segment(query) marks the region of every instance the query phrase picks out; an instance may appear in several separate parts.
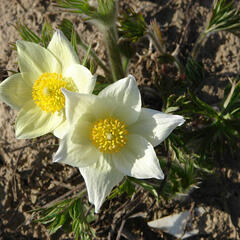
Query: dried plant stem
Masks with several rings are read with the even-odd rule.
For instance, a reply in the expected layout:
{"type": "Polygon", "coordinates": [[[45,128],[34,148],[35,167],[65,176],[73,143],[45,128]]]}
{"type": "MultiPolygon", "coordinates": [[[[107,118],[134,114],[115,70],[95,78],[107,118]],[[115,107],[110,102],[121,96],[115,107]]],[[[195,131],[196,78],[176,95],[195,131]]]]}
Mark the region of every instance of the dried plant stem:
{"type": "Polygon", "coordinates": [[[112,72],[112,76],[114,82],[115,81],[124,77],[124,73],[123,69],[122,62],[119,49],[117,42],[117,32],[115,26],[107,26],[103,28],[103,34],[106,46],[109,59],[112,72]]]}
{"type": "Polygon", "coordinates": [[[160,54],[165,56],[170,59],[171,59],[171,60],[176,66],[181,74],[185,71],[183,71],[183,67],[182,65],[178,59],[174,54],[170,54],[164,51],[164,50],[155,34],[150,30],[148,32],[147,30],[147,35],[153,43],[157,50],[160,54]]]}
{"type": "Polygon", "coordinates": [[[155,35],[150,29],[148,32],[147,30],[147,36],[152,40],[154,45],[160,54],[165,54],[165,53],[159,41],[155,35]]]}

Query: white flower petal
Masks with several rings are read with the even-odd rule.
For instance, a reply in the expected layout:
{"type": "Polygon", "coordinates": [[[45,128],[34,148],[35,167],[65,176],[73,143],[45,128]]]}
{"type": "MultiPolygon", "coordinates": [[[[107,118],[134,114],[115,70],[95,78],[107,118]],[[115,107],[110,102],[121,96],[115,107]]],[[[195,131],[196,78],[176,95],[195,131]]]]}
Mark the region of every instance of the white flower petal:
{"type": "Polygon", "coordinates": [[[90,141],[89,135],[90,133],[90,122],[80,121],[76,124],[75,123],[74,129],[71,129],[69,133],[60,141],[60,145],[58,150],[55,156],[54,157],[54,162],[62,162],[70,165],[74,167],[85,167],[93,164],[98,160],[100,153],[90,141]]]}
{"type": "Polygon", "coordinates": [[[33,138],[46,134],[53,131],[63,120],[63,116],[58,114],[57,112],[53,114],[51,113],[47,113],[43,111],[31,100],[30,99],[23,107],[19,113],[16,120],[15,127],[16,133],[16,137],[20,139],[33,138]]]}
{"type": "Polygon", "coordinates": [[[49,50],[58,58],[62,65],[63,71],[64,72],[70,65],[75,64],[79,64],[79,60],[77,55],[71,44],[68,40],[60,30],[57,30],[54,34],[48,46],[48,50],[49,50]]]}
{"type": "Polygon", "coordinates": [[[99,93],[99,96],[102,97],[110,99],[120,106],[116,109],[116,113],[120,116],[125,119],[125,122],[129,125],[133,123],[138,119],[140,110],[141,110],[141,98],[140,94],[135,78],[131,75],[129,75],[129,76],[114,83],[110,85],[104,89],[99,93]]]}
{"type": "Polygon", "coordinates": [[[22,40],[16,42],[17,49],[18,53],[18,58],[19,66],[20,70],[23,75],[23,79],[28,82],[32,83],[39,78],[40,75],[45,72],[50,72],[61,73],[61,65],[51,52],[37,44],[31,42],[23,41],[22,40]]]}
{"type": "Polygon", "coordinates": [[[93,117],[93,114],[89,109],[93,104],[96,100],[96,96],[95,95],[87,94],[81,94],[69,91],[65,89],[62,89],[62,91],[65,96],[65,109],[67,121],[69,121],[70,126],[71,125],[78,120],[82,116],[86,113],[88,112],[91,118],[91,114],[93,117]]]}
{"type": "Polygon", "coordinates": [[[66,118],[56,129],[54,129],[53,133],[56,137],[61,139],[65,136],[68,131],[69,125],[67,121],[66,122],[66,118]]]}
{"type": "Polygon", "coordinates": [[[14,109],[18,110],[28,101],[32,99],[32,90],[29,86],[25,84],[20,73],[18,73],[10,76],[0,84],[0,99],[14,109]]]}
{"type": "Polygon", "coordinates": [[[155,110],[144,108],[142,108],[138,121],[129,127],[129,132],[137,134],[142,136],[148,140],[154,147],[160,144],[164,139],[168,137],[171,132],[178,126],[181,126],[185,121],[183,117],[178,115],[176,115],[166,114],[155,110]]]}
{"type": "Polygon", "coordinates": [[[110,193],[113,187],[116,185],[123,179],[124,175],[120,172],[111,166],[110,161],[112,160],[106,158],[106,155],[101,155],[100,159],[93,165],[88,167],[82,168],[79,169],[86,183],[88,193],[89,201],[93,204],[95,205],[95,212],[98,213],[100,208],[102,205],[105,199],[110,193]]]}
{"type": "Polygon", "coordinates": [[[153,148],[153,147],[147,140],[140,136],[132,134],[128,136],[128,141],[126,146],[119,152],[115,154],[112,154],[112,157],[115,167],[123,173],[123,174],[137,178],[145,179],[148,178],[152,178],[163,179],[164,175],[160,167],[159,161],[153,148]]]}
{"type": "Polygon", "coordinates": [[[74,64],[70,66],[69,66],[64,73],[64,77],[68,79],[68,78],[74,82],[78,89],[79,93],[84,93],[89,94],[87,93],[92,93],[93,90],[96,82],[96,77],[94,77],[88,69],[82,65],[78,64],[74,64]]]}
{"type": "Polygon", "coordinates": [[[108,97],[106,98],[112,97],[117,100],[117,101],[127,105],[132,108],[136,109],[136,111],[140,111],[141,107],[141,99],[140,94],[135,78],[131,75],[129,75],[129,76],[118,81],[110,85],[104,89],[99,93],[99,96],[104,97],[108,97]]]}

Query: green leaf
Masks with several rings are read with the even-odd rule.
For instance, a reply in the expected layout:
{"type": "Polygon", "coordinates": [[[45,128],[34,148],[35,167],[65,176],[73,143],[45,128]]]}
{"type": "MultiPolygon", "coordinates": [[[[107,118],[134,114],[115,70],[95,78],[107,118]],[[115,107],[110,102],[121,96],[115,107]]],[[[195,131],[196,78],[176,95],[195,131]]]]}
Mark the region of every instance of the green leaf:
{"type": "Polygon", "coordinates": [[[25,25],[19,23],[15,26],[16,28],[23,40],[33,42],[38,44],[38,43],[42,42],[40,37],[39,37],[29,28],[25,25]]]}
{"type": "Polygon", "coordinates": [[[91,51],[91,48],[92,44],[90,43],[88,47],[87,51],[84,57],[82,64],[84,66],[86,66],[90,51],[91,51]]]}
{"type": "Polygon", "coordinates": [[[46,49],[48,45],[51,40],[53,35],[53,31],[52,27],[50,23],[46,21],[43,27],[41,35],[41,40],[43,44],[43,45],[46,49]]]}
{"type": "Polygon", "coordinates": [[[231,84],[226,87],[224,91],[224,96],[222,110],[222,116],[225,115],[230,114],[229,117],[231,118],[235,116],[232,116],[238,113],[238,109],[240,105],[240,83],[239,79],[233,79],[235,80],[231,80],[231,84]]]}
{"type": "Polygon", "coordinates": [[[199,110],[195,110],[196,113],[198,113],[208,116],[208,117],[217,118],[219,117],[219,113],[209,105],[201,100],[199,98],[189,91],[188,92],[189,96],[190,96],[193,103],[197,106],[199,110]]]}
{"type": "Polygon", "coordinates": [[[157,191],[157,187],[153,186],[154,185],[149,183],[145,180],[143,180],[132,178],[133,177],[128,177],[130,180],[131,181],[139,185],[149,192],[156,198],[160,197],[159,196],[157,191]]]}
{"type": "Polygon", "coordinates": [[[232,33],[238,36],[240,36],[240,13],[239,9],[236,9],[232,0],[215,0],[215,2],[213,6],[211,17],[207,28],[205,31],[207,33],[221,31],[227,31],[232,33]]]}
{"type": "Polygon", "coordinates": [[[75,236],[75,239],[79,239],[82,235],[83,237],[80,239],[92,239],[92,233],[91,228],[88,223],[88,220],[94,221],[94,214],[92,211],[88,211],[88,215],[86,212],[86,208],[85,204],[83,204],[82,200],[82,196],[85,192],[85,190],[80,193],[78,197],[73,197],[75,198],[60,201],[51,206],[47,208],[41,208],[34,211],[39,213],[41,217],[37,221],[47,225],[51,235],[56,232],[61,228],[67,231],[72,230],[75,236]]]}
{"type": "Polygon", "coordinates": [[[119,30],[122,36],[123,37],[129,39],[134,42],[138,41],[139,39],[145,35],[146,29],[146,24],[144,19],[142,13],[136,13],[132,8],[128,8],[127,10],[122,12],[120,17],[119,18],[120,25],[119,26],[119,30]]]}
{"type": "Polygon", "coordinates": [[[44,23],[40,37],[36,34],[29,28],[25,25],[20,23],[16,25],[16,28],[23,40],[33,42],[37,44],[41,44],[42,46],[46,48],[48,45],[52,37],[53,33],[51,25],[47,22],[44,23]]]}
{"type": "Polygon", "coordinates": [[[50,229],[50,233],[51,235],[55,233],[55,232],[61,228],[66,220],[66,215],[64,214],[60,215],[58,215],[50,226],[49,229],[50,229]]]}
{"type": "Polygon", "coordinates": [[[94,20],[95,23],[97,23],[101,25],[112,25],[115,20],[117,12],[116,4],[115,0],[97,0],[98,5],[96,6],[91,6],[88,2],[87,0],[57,0],[55,1],[59,4],[56,6],[63,8],[68,9],[70,12],[83,14],[86,16],[86,20],[94,20]]]}
{"type": "Polygon", "coordinates": [[[111,193],[108,197],[108,199],[112,199],[119,196],[124,193],[127,193],[129,197],[130,196],[135,192],[135,187],[128,178],[125,178],[123,183],[118,187],[114,188],[111,193]]]}
{"type": "Polygon", "coordinates": [[[186,66],[185,75],[186,73],[186,79],[190,85],[191,86],[197,88],[195,87],[199,87],[200,83],[201,85],[205,77],[205,73],[204,71],[203,64],[198,62],[195,60],[191,58],[189,58],[187,63],[186,66]]]}

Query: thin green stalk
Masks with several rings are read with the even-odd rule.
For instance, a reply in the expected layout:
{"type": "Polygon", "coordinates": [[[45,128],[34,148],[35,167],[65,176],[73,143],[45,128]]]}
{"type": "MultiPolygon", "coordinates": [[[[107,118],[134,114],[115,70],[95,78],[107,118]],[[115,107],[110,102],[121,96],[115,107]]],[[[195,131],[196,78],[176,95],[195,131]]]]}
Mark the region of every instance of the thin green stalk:
{"type": "Polygon", "coordinates": [[[208,35],[208,33],[204,31],[203,31],[200,35],[195,44],[193,49],[191,53],[192,59],[196,60],[197,57],[201,46],[203,42],[206,38],[208,35]]]}
{"type": "MultiPolygon", "coordinates": [[[[102,61],[96,54],[92,49],[91,49],[89,53],[93,58],[98,65],[102,68],[105,73],[107,78],[109,78],[110,75],[111,77],[111,74],[109,70],[102,61]]],[[[84,48],[87,52],[88,51],[88,47],[87,44],[86,44],[81,40],[79,41],[80,47],[81,45],[83,49],[84,48]]]]}
{"type": "Polygon", "coordinates": [[[124,73],[123,69],[122,62],[119,49],[117,42],[117,32],[115,26],[116,25],[112,26],[107,26],[103,27],[103,34],[107,50],[108,56],[109,59],[112,72],[112,76],[114,82],[115,81],[124,77],[124,73]]]}

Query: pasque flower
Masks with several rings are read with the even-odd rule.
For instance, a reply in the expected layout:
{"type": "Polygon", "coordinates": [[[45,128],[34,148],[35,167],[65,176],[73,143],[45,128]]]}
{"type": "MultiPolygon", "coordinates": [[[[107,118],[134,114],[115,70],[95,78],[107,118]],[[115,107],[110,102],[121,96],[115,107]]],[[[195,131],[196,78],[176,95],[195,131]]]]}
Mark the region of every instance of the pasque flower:
{"type": "Polygon", "coordinates": [[[125,174],[137,178],[152,178],[163,179],[164,176],[159,164],[154,148],[160,143],[171,133],[174,128],[183,124],[184,120],[182,116],[166,114],[161,112],[145,108],[141,108],[141,97],[135,80],[133,76],[129,75],[128,77],[120,80],[110,85],[100,92],[98,96],[92,95],[73,93],[63,88],[63,92],[66,98],[66,117],[71,127],[66,135],[60,142],[59,148],[54,158],[54,162],[62,162],[79,168],[81,173],[85,180],[89,197],[89,201],[95,205],[95,211],[98,212],[107,195],[111,192],[112,188],[122,180],[125,174]]]}
{"type": "Polygon", "coordinates": [[[0,84],[0,99],[13,108],[19,111],[16,121],[15,128],[17,138],[33,138],[52,132],[58,137],[63,137],[67,128],[67,124],[65,116],[65,98],[61,91],[61,87],[74,92],[87,93],[91,93],[95,84],[95,79],[87,68],[81,65],[77,56],[70,43],[61,31],[57,30],[54,34],[49,44],[47,49],[46,49],[35,43],[24,41],[17,41],[18,62],[21,73],[14,74],[0,84]]]}

